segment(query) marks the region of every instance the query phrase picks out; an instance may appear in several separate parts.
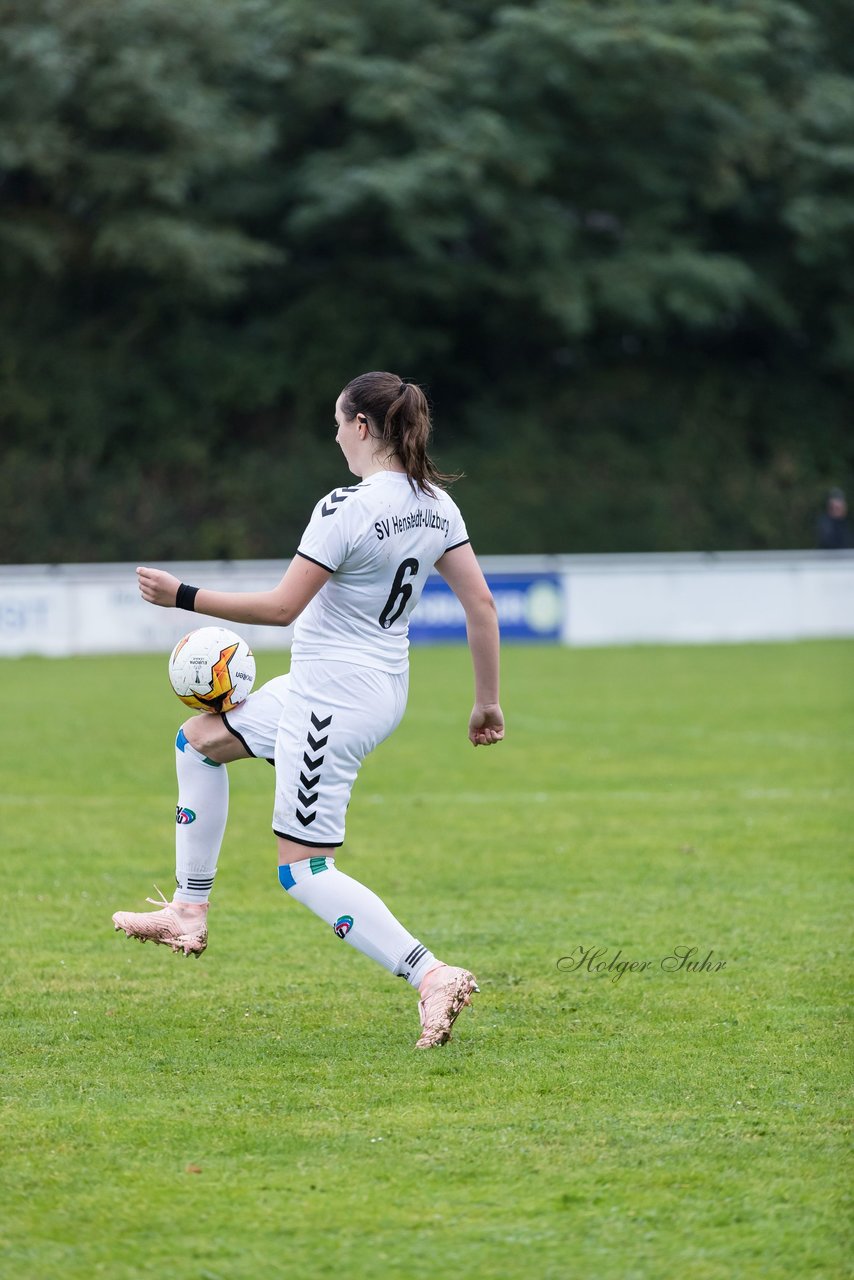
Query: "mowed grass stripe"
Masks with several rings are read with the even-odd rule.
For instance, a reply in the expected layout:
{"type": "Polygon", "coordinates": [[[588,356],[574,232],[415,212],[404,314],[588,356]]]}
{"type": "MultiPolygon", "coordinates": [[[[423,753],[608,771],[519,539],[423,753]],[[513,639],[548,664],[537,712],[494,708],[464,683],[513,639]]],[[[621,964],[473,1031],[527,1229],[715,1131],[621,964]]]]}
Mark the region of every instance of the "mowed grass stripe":
{"type": "MultiPolygon", "coordinates": [[[[176,1270],[197,1277],[318,1276],[625,1277],[845,1276],[847,1017],[854,746],[854,645],[834,642],[797,645],[588,651],[509,649],[504,656],[508,741],[474,752],[465,739],[471,678],[465,650],[416,651],[409,712],[399,732],[366,763],[354,793],[340,865],[375,888],[409,927],[442,956],[472,965],[482,989],[446,1051],[417,1055],[414,994],[335,938],[277,887],[270,824],[273,770],[256,761],[231,768],[232,814],[215,891],[209,951],[196,963],[113,934],[109,914],[171,884],[174,799],[172,744],[184,711],[166,689],[164,656],[3,663],[10,733],[3,741],[3,1149],[0,1165],[0,1266],[5,1277],[153,1276],[176,1270]],[[557,967],[580,946],[648,964],[637,972],[557,967]],[[727,961],[717,973],[666,972],[660,962],[682,944],[727,961]]],[[[276,673],[286,660],[259,654],[259,679],[276,673]]]]}

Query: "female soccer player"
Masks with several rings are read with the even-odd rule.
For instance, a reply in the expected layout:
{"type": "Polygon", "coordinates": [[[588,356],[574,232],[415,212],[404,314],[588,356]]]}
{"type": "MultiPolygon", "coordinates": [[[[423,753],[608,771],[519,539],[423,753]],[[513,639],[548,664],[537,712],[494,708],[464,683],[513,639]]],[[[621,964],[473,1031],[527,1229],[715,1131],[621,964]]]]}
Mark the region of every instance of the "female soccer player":
{"type": "Polygon", "coordinates": [[[294,625],[290,673],[271,680],[228,714],[193,716],[179,731],[175,745],[179,787],[175,897],[155,912],[116,912],[112,922],[129,936],[166,944],[175,952],[200,955],[207,943],[207,909],[229,806],[226,763],[253,756],[275,760],[276,788],[273,821],[279,852],[279,879],[284,889],[332,926],[335,934],[417,988],[422,1029],[416,1048],[445,1044],[456,1016],[478,988],[470,971],[444,964],[402,926],[375,893],[336,868],[333,851],[342,844],[351,789],[363,759],[396,728],[404,713],[408,684],[408,621],[434,565],[463,604],[475,678],[475,700],[467,733],[474,746],[496,744],[505,734],[499,699],[499,633],[494,602],[471,547],[460,512],[441,484],[444,478],[426,452],[432,424],[423,390],[388,372],[370,372],[351,380],[335,402],[336,440],[359,483],[335,489],[318,502],[287,572],[274,590],[252,593],[219,592],[182,584],[166,571],[139,568],[140,593],[151,604],[189,609],[236,623],[294,625]]]}

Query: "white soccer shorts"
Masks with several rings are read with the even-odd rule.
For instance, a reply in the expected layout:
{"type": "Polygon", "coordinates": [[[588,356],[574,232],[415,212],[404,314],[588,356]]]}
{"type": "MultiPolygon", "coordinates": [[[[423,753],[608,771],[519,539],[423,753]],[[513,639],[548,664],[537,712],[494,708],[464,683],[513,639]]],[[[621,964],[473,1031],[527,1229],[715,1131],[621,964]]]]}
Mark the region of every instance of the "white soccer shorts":
{"type": "Polygon", "coordinates": [[[344,842],[346,812],[355,778],[365,757],[395,730],[405,712],[409,673],[392,674],[343,662],[308,660],[294,663],[289,674],[275,678],[250,695],[241,705],[221,717],[226,725],[252,755],[273,761],[276,768],[276,796],[273,815],[274,833],[311,847],[337,847],[344,842]]]}

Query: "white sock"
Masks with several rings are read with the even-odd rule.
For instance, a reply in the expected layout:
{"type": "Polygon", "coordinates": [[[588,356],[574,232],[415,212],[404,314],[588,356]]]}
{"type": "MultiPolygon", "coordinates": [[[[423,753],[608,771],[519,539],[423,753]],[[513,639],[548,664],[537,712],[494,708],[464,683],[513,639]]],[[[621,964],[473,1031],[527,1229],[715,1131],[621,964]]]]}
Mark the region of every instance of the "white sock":
{"type": "Polygon", "coordinates": [[[176,739],[176,769],[178,781],[178,804],[176,810],[176,889],[173,901],[189,903],[203,903],[208,900],[216,871],[218,858],[227,820],[229,791],[227,768],[208,759],[190,744],[180,729],[176,739]]]}
{"type": "Polygon", "coordinates": [[[428,970],[438,963],[432,953],[400,924],[377,895],[360,883],[337,869],[333,857],[314,857],[279,866],[279,881],[288,893],[333,927],[336,935],[393,973],[404,978],[417,989],[428,970]]]}

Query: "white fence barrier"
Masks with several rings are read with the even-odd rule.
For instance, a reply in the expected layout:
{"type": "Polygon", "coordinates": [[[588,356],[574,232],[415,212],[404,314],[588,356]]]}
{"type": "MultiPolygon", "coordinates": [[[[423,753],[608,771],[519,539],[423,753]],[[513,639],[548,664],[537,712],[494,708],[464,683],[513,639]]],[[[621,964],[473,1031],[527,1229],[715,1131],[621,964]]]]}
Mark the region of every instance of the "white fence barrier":
{"type": "MultiPolygon", "coordinates": [[[[777,552],[606,556],[485,557],[481,560],[496,596],[506,640],[557,640],[579,646],[649,643],[707,643],[854,636],[854,552],[777,552]]],[[[153,608],[139,599],[133,564],[0,567],[0,656],[89,654],[169,650],[185,631],[202,624],[199,615],[153,608]]],[[[176,563],[164,565],[185,581],[231,590],[259,590],[275,584],[284,572],[286,561],[176,563]]],[[[443,594],[445,587],[433,581],[412,621],[414,642],[446,641],[463,636],[460,611],[443,594]]],[[[291,629],[239,627],[254,649],[288,647],[291,629]]]]}
{"type": "Polygon", "coordinates": [[[854,552],[753,553],[685,554],[569,558],[566,567],[566,643],[583,646],[642,643],[710,643],[854,636],[854,552]]]}

